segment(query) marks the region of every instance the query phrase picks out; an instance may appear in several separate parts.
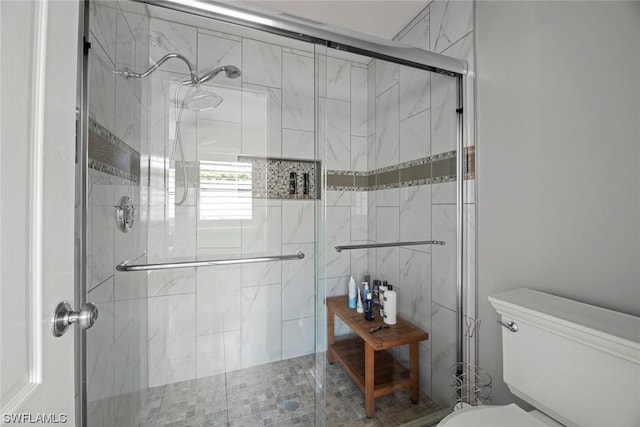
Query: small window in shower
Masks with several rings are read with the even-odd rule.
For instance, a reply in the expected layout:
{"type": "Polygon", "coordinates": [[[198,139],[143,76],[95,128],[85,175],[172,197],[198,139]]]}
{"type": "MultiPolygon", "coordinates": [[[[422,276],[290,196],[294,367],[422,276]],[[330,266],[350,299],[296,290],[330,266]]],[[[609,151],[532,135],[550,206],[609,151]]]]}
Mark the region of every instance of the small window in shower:
{"type": "Polygon", "coordinates": [[[201,220],[252,219],[252,163],[236,162],[200,161],[200,181],[199,214],[201,220]]]}

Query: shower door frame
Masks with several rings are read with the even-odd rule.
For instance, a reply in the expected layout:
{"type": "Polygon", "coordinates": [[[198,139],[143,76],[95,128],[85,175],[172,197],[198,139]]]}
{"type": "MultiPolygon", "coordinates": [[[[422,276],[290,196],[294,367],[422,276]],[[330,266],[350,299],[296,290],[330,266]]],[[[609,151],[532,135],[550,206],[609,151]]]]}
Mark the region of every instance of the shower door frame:
{"type": "MultiPolygon", "coordinates": [[[[75,300],[78,307],[83,306],[87,301],[87,258],[86,254],[87,234],[89,173],[88,168],[88,138],[89,106],[88,102],[89,38],[89,0],[79,1],[78,54],[76,125],[76,135],[75,186],[75,256],[76,260],[74,271],[75,300]]],[[[81,328],[74,328],[75,367],[74,371],[75,381],[75,407],[76,425],[86,426],[88,413],[87,408],[87,382],[86,361],[87,341],[86,337],[87,331],[81,328]]]]}
{"type": "MultiPolygon", "coordinates": [[[[187,13],[287,37],[394,63],[455,78],[457,91],[456,124],[456,322],[456,362],[463,364],[465,351],[465,336],[464,319],[468,308],[475,307],[475,300],[466,300],[464,284],[464,238],[463,215],[464,210],[465,134],[472,136],[470,130],[465,128],[465,110],[464,101],[472,87],[466,62],[458,59],[338,27],[316,23],[289,15],[276,15],[263,10],[242,8],[219,2],[192,0],[132,0],[132,1],[187,13]]],[[[78,126],[76,185],[76,300],[79,305],[86,303],[86,257],[84,253],[86,242],[86,193],[88,177],[87,154],[88,141],[87,66],[88,51],[87,47],[88,23],[88,0],[81,2],[79,41],[79,65],[83,69],[78,75],[78,126]]],[[[85,425],[87,420],[86,403],[86,345],[85,330],[76,329],[76,418],[80,425],[85,425]]]]}

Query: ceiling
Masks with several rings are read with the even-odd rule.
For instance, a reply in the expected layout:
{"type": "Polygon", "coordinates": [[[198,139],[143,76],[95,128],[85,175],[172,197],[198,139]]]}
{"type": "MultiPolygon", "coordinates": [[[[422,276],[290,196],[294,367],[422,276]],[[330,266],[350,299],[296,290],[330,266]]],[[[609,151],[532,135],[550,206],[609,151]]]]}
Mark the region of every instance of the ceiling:
{"type": "Polygon", "coordinates": [[[429,0],[334,0],[330,1],[320,0],[291,0],[287,1],[275,0],[259,0],[257,1],[243,1],[242,3],[270,9],[331,25],[342,27],[387,39],[392,39],[422,10],[428,5],[429,0]]]}

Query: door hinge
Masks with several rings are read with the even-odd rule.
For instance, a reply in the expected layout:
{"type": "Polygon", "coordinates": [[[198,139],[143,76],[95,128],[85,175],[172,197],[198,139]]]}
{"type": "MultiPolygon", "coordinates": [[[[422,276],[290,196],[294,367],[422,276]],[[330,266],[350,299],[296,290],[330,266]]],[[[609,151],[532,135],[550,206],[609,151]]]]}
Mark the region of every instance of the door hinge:
{"type": "Polygon", "coordinates": [[[456,113],[461,114],[463,113],[463,108],[458,108],[457,110],[456,108],[456,113]]]}

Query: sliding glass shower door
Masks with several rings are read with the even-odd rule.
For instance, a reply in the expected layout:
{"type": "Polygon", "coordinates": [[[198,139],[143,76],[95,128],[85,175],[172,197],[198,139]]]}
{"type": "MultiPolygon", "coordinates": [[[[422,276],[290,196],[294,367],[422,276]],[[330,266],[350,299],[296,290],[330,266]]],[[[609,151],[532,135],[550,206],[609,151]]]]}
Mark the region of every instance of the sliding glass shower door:
{"type": "Polygon", "coordinates": [[[308,379],[314,365],[315,341],[315,206],[321,196],[320,165],[316,158],[316,67],[315,46],[133,2],[92,2],[90,6],[89,97],[89,168],[91,180],[89,203],[90,226],[88,264],[92,281],[86,296],[100,308],[100,321],[87,334],[87,374],[88,426],[162,425],[185,420],[206,425],[258,425],[269,419],[275,425],[284,425],[294,419],[313,420],[315,391],[308,379]],[[116,207],[128,202],[135,210],[131,229],[121,228],[116,221],[116,207]],[[197,266],[213,260],[215,265],[197,266]]]}
{"type": "MultiPolygon", "coordinates": [[[[441,417],[449,405],[451,368],[458,358],[460,331],[460,205],[458,191],[459,80],[384,55],[364,56],[333,48],[337,44],[308,36],[296,39],[137,2],[91,1],[89,10],[88,107],[89,111],[86,273],[86,299],[99,306],[100,320],[85,335],[87,426],[167,425],[339,425],[350,422],[394,426],[426,417],[441,417]],[[365,413],[365,399],[345,365],[327,362],[328,340],[326,298],[346,295],[351,276],[357,283],[385,281],[397,291],[397,315],[429,334],[418,346],[418,403],[411,402],[409,392],[391,385],[393,393],[376,398],[373,415],[365,413]]],[[[396,346],[389,351],[404,378],[411,361],[408,346],[396,346]]],[[[430,23],[426,13],[399,41],[416,44],[430,23]]],[[[336,339],[356,339],[355,331],[337,319],[334,330],[336,339]]],[[[371,325],[385,324],[379,315],[371,325]]]]}
{"type": "MultiPolygon", "coordinates": [[[[324,237],[324,261],[318,270],[320,295],[332,298],[347,295],[351,276],[362,291],[365,280],[375,291],[383,283],[391,285],[397,296],[396,314],[427,333],[429,338],[419,343],[416,361],[420,396],[417,404],[412,404],[409,389],[382,396],[383,390],[401,390],[409,380],[411,361],[409,344],[395,347],[388,352],[396,361],[392,368],[384,366],[375,380],[375,402],[372,420],[387,425],[401,425],[421,418],[426,425],[447,413],[452,398],[451,369],[457,360],[457,231],[456,227],[457,79],[387,61],[327,48],[326,67],[318,76],[325,81],[325,90],[320,92],[319,133],[326,187],[323,214],[324,237]]],[[[320,357],[317,365],[324,375],[324,418],[336,422],[367,419],[365,398],[359,389],[365,389],[365,345],[353,328],[336,316],[333,328],[337,362],[330,364],[320,357]]],[[[318,319],[318,351],[327,350],[326,312],[320,309],[318,319]]],[[[406,34],[406,40],[419,40],[429,15],[406,34]]],[[[374,320],[362,326],[378,326],[386,324],[376,308],[374,320]]],[[[391,342],[394,328],[392,324],[386,333],[391,342]]]]}

